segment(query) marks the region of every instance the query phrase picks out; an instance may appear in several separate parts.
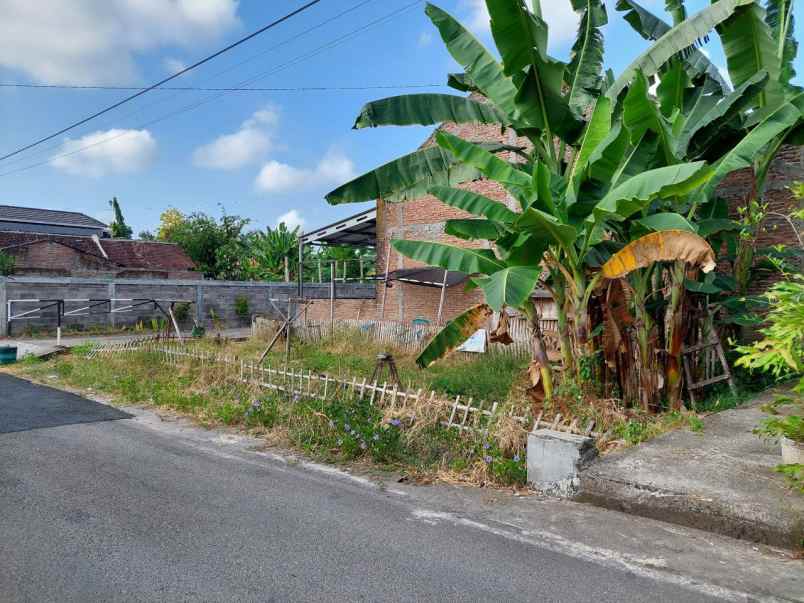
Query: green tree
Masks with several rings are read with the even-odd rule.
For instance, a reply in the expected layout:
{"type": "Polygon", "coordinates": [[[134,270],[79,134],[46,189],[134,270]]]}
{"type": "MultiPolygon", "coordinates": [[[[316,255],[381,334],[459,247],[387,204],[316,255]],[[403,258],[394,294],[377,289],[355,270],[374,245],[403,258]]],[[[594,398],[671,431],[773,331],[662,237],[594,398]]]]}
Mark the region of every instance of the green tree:
{"type": "Polygon", "coordinates": [[[144,230],[139,233],[137,238],[140,240],[148,241],[152,241],[156,240],[156,235],[152,232],[148,230],[144,230]]]}
{"type": "Polygon", "coordinates": [[[245,236],[245,243],[247,250],[247,270],[250,278],[257,280],[268,280],[279,281],[284,280],[285,257],[293,260],[292,265],[297,263],[299,227],[289,230],[285,223],[280,223],[276,228],[267,227],[265,231],[252,231],[245,236]]]}
{"type": "Polygon", "coordinates": [[[131,239],[133,231],[126,223],[119,203],[116,197],[112,197],[114,198],[108,202],[113,211],[115,218],[110,224],[111,233],[113,238],[127,239],[131,239]]]}
{"type": "MultiPolygon", "coordinates": [[[[199,270],[209,278],[233,280],[240,280],[243,276],[244,271],[242,263],[246,247],[243,235],[243,230],[249,221],[237,216],[223,215],[219,221],[201,212],[197,212],[171,223],[170,228],[165,231],[167,241],[178,244],[196,264],[199,270]]],[[[164,231],[160,226],[160,235],[164,231]]]]}

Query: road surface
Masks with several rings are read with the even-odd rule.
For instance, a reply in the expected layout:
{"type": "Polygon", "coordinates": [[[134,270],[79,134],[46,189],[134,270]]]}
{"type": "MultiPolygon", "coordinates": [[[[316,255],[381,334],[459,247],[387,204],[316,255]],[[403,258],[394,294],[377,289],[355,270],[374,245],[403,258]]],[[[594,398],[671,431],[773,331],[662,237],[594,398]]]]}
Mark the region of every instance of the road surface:
{"type": "Polygon", "coordinates": [[[127,412],[0,374],[0,601],[596,601],[715,601],[706,593],[590,561],[459,522],[440,521],[416,508],[417,502],[384,490],[261,456],[249,457],[206,449],[167,431],[142,427],[127,412]]]}

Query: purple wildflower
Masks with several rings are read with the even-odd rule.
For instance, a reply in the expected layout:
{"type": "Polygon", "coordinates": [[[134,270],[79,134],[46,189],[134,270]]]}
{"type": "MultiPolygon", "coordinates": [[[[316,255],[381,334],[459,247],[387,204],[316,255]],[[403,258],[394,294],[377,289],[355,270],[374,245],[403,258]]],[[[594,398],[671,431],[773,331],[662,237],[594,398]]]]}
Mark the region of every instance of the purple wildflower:
{"type": "Polygon", "coordinates": [[[520,455],[519,454],[515,454],[513,458],[513,459],[515,462],[519,462],[521,459],[520,455]]]}
{"type": "Polygon", "coordinates": [[[348,432],[351,432],[351,428],[350,424],[346,423],[345,425],[344,423],[344,430],[348,432]]]}
{"type": "Polygon", "coordinates": [[[492,457],[487,455],[488,456],[484,456],[483,460],[486,464],[490,464],[492,461],[492,457]]]}
{"type": "Polygon", "coordinates": [[[392,426],[399,427],[401,424],[401,420],[397,418],[393,418],[395,419],[391,419],[389,422],[392,426]]]}
{"type": "Polygon", "coordinates": [[[489,450],[491,447],[491,445],[487,442],[483,444],[484,451],[485,450],[489,450]]]}

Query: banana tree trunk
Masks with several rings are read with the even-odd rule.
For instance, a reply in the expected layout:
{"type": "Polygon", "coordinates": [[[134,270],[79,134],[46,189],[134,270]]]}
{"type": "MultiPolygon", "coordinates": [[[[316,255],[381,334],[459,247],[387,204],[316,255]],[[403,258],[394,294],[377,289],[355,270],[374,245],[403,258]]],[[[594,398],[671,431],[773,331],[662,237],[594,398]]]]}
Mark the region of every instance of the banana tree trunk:
{"type": "Polygon", "coordinates": [[[566,290],[562,284],[554,288],[554,301],[556,308],[560,349],[564,369],[569,375],[574,369],[574,360],[570,330],[566,306],[566,290]]]}
{"type": "Polygon", "coordinates": [[[668,402],[672,410],[680,410],[683,406],[682,395],[682,357],[684,330],[685,288],[684,284],[686,275],[684,262],[676,261],[671,270],[671,278],[670,301],[667,311],[666,327],[667,331],[667,352],[665,373],[668,402]]]}
{"type": "Polygon", "coordinates": [[[532,357],[534,362],[538,364],[540,379],[543,387],[546,400],[551,400],[553,396],[553,377],[552,368],[550,364],[540,324],[538,311],[534,305],[528,305],[526,313],[530,322],[531,332],[532,357]]]}
{"type": "Polygon", "coordinates": [[[633,290],[633,302],[635,321],[635,329],[640,362],[639,363],[640,401],[643,408],[646,412],[650,412],[655,404],[657,388],[655,370],[655,363],[653,359],[654,350],[651,344],[651,335],[654,325],[653,319],[645,307],[647,283],[649,279],[648,275],[638,274],[635,279],[633,290]]]}

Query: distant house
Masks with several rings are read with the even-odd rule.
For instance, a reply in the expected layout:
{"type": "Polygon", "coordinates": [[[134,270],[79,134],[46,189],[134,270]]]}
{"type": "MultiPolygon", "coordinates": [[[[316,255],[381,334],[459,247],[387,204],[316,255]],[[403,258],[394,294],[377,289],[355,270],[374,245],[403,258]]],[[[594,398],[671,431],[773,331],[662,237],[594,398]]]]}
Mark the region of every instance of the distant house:
{"type": "Polygon", "coordinates": [[[51,276],[174,279],[199,279],[203,276],[195,270],[195,264],[180,247],[171,243],[102,238],[95,236],[72,236],[19,232],[0,232],[0,251],[15,258],[14,276],[51,276]]]}
{"type": "Polygon", "coordinates": [[[14,276],[50,276],[172,279],[201,279],[193,262],[181,248],[174,244],[149,241],[136,241],[111,238],[107,225],[81,213],[9,206],[0,206],[0,251],[15,258],[14,276]]]}
{"type": "Polygon", "coordinates": [[[110,232],[108,226],[98,220],[79,212],[75,212],[0,205],[0,232],[27,232],[45,234],[84,236],[88,237],[93,235],[104,238],[110,237],[110,232]]]}

